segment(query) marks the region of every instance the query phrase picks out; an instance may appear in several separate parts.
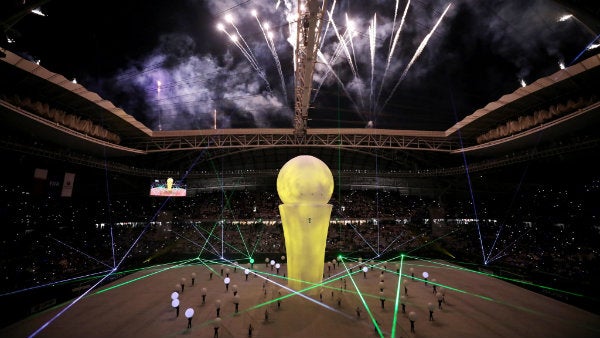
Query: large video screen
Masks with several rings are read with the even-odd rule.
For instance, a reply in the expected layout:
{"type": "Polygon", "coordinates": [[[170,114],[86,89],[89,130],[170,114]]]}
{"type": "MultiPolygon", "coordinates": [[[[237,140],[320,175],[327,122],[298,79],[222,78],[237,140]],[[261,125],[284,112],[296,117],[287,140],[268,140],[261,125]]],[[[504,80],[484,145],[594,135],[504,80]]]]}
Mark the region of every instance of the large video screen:
{"type": "Polygon", "coordinates": [[[151,184],[150,192],[150,196],[178,197],[185,197],[187,193],[186,185],[178,181],[176,181],[172,178],[165,179],[155,179],[151,184]]]}

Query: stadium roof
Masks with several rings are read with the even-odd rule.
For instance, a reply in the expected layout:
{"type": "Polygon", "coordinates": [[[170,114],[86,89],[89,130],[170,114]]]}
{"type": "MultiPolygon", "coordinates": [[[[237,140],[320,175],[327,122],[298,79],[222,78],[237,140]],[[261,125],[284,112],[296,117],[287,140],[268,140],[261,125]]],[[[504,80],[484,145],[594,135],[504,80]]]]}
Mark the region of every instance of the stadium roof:
{"type": "MultiPolygon", "coordinates": [[[[446,118],[433,116],[436,109],[429,107],[426,114],[412,113],[399,109],[397,118],[383,112],[380,117],[392,117],[387,123],[375,123],[372,128],[355,128],[356,123],[345,120],[347,106],[337,106],[338,124],[321,123],[327,114],[324,104],[316,102],[309,112],[309,127],[305,137],[297,137],[292,128],[273,123],[277,127],[252,128],[219,127],[215,119],[214,127],[167,129],[157,128],[155,119],[141,114],[138,108],[129,105],[123,98],[135,98],[140,92],[122,92],[117,95],[95,81],[88,81],[93,90],[45,67],[23,52],[14,53],[5,48],[5,57],[0,58],[0,71],[5,80],[0,87],[4,95],[16,93],[89,121],[118,137],[118,141],[108,141],[42,117],[30,110],[20,109],[6,100],[0,101],[5,123],[2,130],[5,135],[4,148],[32,153],[40,149],[23,142],[13,142],[12,135],[17,133],[29,139],[29,143],[39,142],[46,145],[47,157],[60,157],[68,149],[68,160],[99,167],[108,160],[114,170],[149,176],[170,171],[176,173],[207,172],[217,164],[221,170],[276,170],[291,157],[301,154],[313,154],[339,170],[363,170],[381,173],[404,173],[405,177],[432,171],[436,175],[454,175],[464,173],[466,166],[476,171],[532,160],[530,152],[534,149],[538,158],[556,157],[597,149],[598,101],[600,82],[600,55],[587,50],[574,57],[572,63],[519,87],[506,85],[504,62],[485,64],[484,59],[490,55],[470,55],[472,62],[467,78],[478,80],[463,84],[464,95],[481,87],[496,87],[490,97],[498,98],[482,102],[481,97],[469,103],[471,110],[460,109],[454,123],[441,122],[446,118]],[[508,133],[503,130],[520,120],[580,99],[587,100],[583,107],[525,129],[508,133]],[[482,140],[483,135],[503,131],[503,136],[482,140]],[[399,129],[396,120],[404,120],[400,125],[413,125],[421,128],[399,129]],[[403,123],[410,115],[419,123],[403,123]],[[498,70],[492,77],[487,74],[490,69],[498,70]],[[84,158],[73,159],[73,151],[84,158]]],[[[113,84],[122,89],[149,74],[161,75],[146,64],[138,74],[127,76],[120,72],[113,84]]],[[[446,20],[450,26],[462,15],[473,15],[477,10],[459,2],[446,20]]],[[[534,5],[549,11],[556,11],[556,6],[541,0],[534,5]]],[[[7,33],[36,24],[27,21],[11,26],[7,33]]],[[[62,63],[49,62],[62,70],[73,55],[64,55],[62,63]]],[[[51,2],[40,2],[50,10],[58,11],[60,6],[53,7],[51,2]]],[[[413,10],[422,16],[425,4],[421,3],[413,10]]],[[[252,109],[271,111],[273,107],[258,105],[252,109]]],[[[509,15],[498,10],[494,14],[503,19],[509,15]]],[[[429,105],[438,100],[435,94],[427,99],[429,105]]],[[[226,7],[224,13],[234,12],[236,7],[226,7]]],[[[431,14],[439,18],[442,11],[434,10],[431,14]]],[[[439,109],[440,114],[448,114],[448,107],[439,109]]],[[[245,108],[229,107],[243,114],[245,108]]],[[[223,6],[208,1],[205,6],[223,6]]],[[[584,26],[594,28],[593,19],[584,26]]],[[[514,30],[516,23],[511,21],[508,28],[514,30]]],[[[188,108],[179,105],[182,115],[188,108]]],[[[435,80],[426,81],[433,89],[435,80]]],[[[211,16],[219,18],[212,7],[211,16]]],[[[228,88],[220,88],[226,96],[228,88]]],[[[187,115],[190,120],[195,120],[195,116],[187,115]]],[[[160,69],[168,67],[163,62],[160,69]]],[[[315,87],[319,84],[317,73],[315,87]]]]}
{"type": "MultiPolygon", "coordinates": [[[[431,170],[447,170],[461,166],[462,153],[473,154],[478,161],[495,160],[554,143],[545,156],[553,156],[597,147],[596,137],[568,147],[556,148],[556,139],[595,135],[599,117],[598,88],[600,88],[600,56],[592,57],[508,94],[476,111],[447,130],[433,131],[379,129],[375,128],[347,129],[309,129],[306,137],[298,138],[291,129],[224,129],[165,131],[151,131],[137,120],[95,93],[12,53],[8,52],[0,64],[0,68],[9,80],[3,90],[32,96],[97,123],[119,135],[120,141],[115,143],[101,140],[2,101],[5,133],[19,131],[30,138],[59,149],[77,150],[81,154],[95,157],[99,166],[107,159],[131,167],[146,168],[146,176],[160,175],[160,170],[181,173],[196,170],[190,165],[217,161],[222,171],[248,170],[276,170],[292,157],[302,154],[311,154],[343,170],[373,170],[373,159],[382,173],[399,172],[417,172],[431,170]],[[503,124],[531,114],[536,111],[578,97],[596,97],[584,107],[554,120],[529,129],[487,142],[476,142],[477,137],[503,124]]],[[[504,166],[517,162],[515,158],[483,167],[504,166]]],[[[477,167],[473,161],[471,168],[474,172],[477,167]]],[[[8,149],[16,145],[4,143],[8,149]]],[[[520,161],[530,160],[528,156],[520,161]]]]}

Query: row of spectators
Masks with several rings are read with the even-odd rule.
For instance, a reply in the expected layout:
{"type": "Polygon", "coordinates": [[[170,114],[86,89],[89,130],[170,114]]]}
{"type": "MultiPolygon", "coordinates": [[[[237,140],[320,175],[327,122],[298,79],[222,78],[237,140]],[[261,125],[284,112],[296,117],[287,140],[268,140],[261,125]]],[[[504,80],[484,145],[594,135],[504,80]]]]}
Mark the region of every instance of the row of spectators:
{"type": "Polygon", "coordinates": [[[557,118],[571,113],[589,106],[598,102],[598,98],[595,96],[588,98],[581,97],[576,100],[569,100],[564,104],[561,103],[551,106],[547,109],[537,110],[533,114],[520,116],[517,119],[509,121],[495,128],[490,130],[476,138],[477,143],[479,144],[491,141],[512,135],[522,131],[527,130],[557,118]]]}
{"type": "Polygon", "coordinates": [[[34,100],[28,97],[21,98],[18,94],[10,95],[3,94],[0,99],[20,108],[30,113],[34,113],[53,122],[58,123],[69,128],[89,136],[117,144],[121,142],[120,136],[95,123],[89,119],[73,114],[68,113],[63,110],[52,107],[47,103],[34,100]]]}
{"type": "MultiPolygon", "coordinates": [[[[47,103],[34,100],[28,97],[21,98],[18,94],[9,95],[3,94],[0,99],[27,111],[31,112],[82,133],[100,139],[118,144],[121,142],[120,136],[110,131],[88,119],[84,118],[75,114],[70,114],[60,109],[52,107],[47,103]]],[[[479,144],[506,137],[542,124],[558,117],[566,115],[589,106],[598,102],[598,98],[595,95],[588,98],[581,97],[576,100],[569,99],[565,104],[561,103],[551,106],[547,109],[538,110],[531,114],[520,116],[517,119],[508,121],[501,125],[484,133],[476,138],[476,142],[479,144]]]]}

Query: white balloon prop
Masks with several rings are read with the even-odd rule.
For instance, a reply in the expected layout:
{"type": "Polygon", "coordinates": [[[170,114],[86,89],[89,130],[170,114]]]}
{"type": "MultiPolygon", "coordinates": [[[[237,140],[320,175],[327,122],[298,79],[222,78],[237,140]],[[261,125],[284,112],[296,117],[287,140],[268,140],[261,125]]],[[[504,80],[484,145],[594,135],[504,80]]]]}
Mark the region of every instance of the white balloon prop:
{"type": "Polygon", "coordinates": [[[178,299],[179,295],[178,292],[173,292],[171,295],[171,299],[174,300],[174,299],[178,299]]]}
{"type": "Polygon", "coordinates": [[[178,299],[173,299],[171,303],[172,307],[175,308],[179,306],[180,302],[178,299]]]}
{"type": "Polygon", "coordinates": [[[429,276],[428,272],[423,272],[422,275],[424,278],[428,278],[429,276]]]}
{"type": "Polygon", "coordinates": [[[187,310],[186,308],[185,314],[186,318],[192,318],[194,314],[194,310],[192,308],[188,308],[187,310]]]}

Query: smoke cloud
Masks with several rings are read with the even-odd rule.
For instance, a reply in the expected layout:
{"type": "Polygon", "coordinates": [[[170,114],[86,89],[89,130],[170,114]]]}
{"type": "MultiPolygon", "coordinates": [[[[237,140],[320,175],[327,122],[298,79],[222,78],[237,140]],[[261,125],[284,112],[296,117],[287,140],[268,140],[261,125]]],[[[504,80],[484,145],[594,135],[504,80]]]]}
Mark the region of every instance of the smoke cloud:
{"type": "MultiPolygon", "coordinates": [[[[438,114],[435,119],[426,121],[431,129],[447,128],[464,116],[518,87],[518,80],[532,81],[558,70],[558,62],[574,56],[589,42],[587,38],[574,38],[583,29],[571,23],[557,23],[562,10],[547,0],[517,1],[411,1],[404,24],[399,26],[407,2],[398,2],[398,13],[393,13],[397,2],[380,0],[367,2],[329,1],[327,10],[333,13],[333,21],[325,14],[321,52],[331,67],[321,62],[316,62],[312,96],[311,125],[319,124],[320,112],[339,108],[339,94],[346,106],[341,126],[367,125],[384,128],[423,129],[424,117],[438,114]],[[371,54],[368,30],[376,16],[375,55],[371,54]],[[392,39],[401,27],[398,43],[392,51],[392,39]],[[431,37],[421,51],[417,49],[431,32],[431,37]],[[450,8],[442,19],[442,13],[450,3],[450,8]],[[450,95],[458,102],[453,106],[450,102],[450,95]],[[356,73],[351,69],[349,59],[355,65],[356,73]],[[346,19],[352,20],[352,31],[346,19]],[[340,35],[335,35],[334,23],[340,35]],[[439,19],[441,23],[432,31],[439,19]]],[[[270,1],[250,2],[214,1],[189,1],[189,6],[201,5],[208,9],[205,19],[223,25],[225,32],[215,30],[198,32],[206,41],[200,43],[198,37],[185,30],[165,32],[157,40],[157,44],[141,58],[134,60],[113,77],[99,84],[101,91],[139,120],[154,130],[222,128],[291,128],[293,124],[295,19],[295,1],[270,1]],[[281,75],[257,20],[273,34],[274,50],[281,63],[281,75]],[[228,38],[234,35],[241,38],[236,44],[228,38]]]]}

